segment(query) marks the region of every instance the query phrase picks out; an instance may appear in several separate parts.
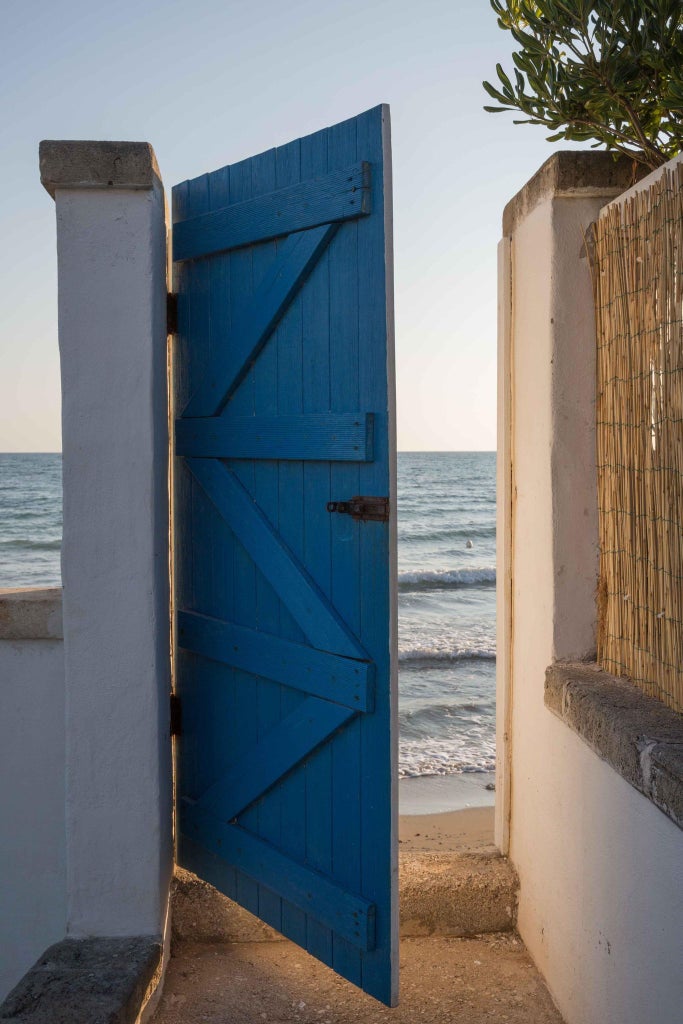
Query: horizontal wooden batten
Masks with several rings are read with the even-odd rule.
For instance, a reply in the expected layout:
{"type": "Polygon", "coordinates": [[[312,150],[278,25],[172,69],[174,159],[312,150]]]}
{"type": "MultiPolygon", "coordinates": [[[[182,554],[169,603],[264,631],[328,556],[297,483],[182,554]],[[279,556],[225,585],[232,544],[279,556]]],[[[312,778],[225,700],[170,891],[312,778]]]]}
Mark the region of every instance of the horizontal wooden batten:
{"type": "Polygon", "coordinates": [[[179,611],[177,619],[177,634],[179,647],[249,673],[266,678],[355,711],[373,711],[375,664],[336,655],[263,632],[195,613],[179,611]]]}
{"type": "Polygon", "coordinates": [[[180,261],[197,258],[284,236],[303,229],[359,217],[369,213],[370,165],[365,162],[360,162],[341,170],[289,186],[267,194],[175,223],[173,229],[173,260],[180,261]]]}
{"type": "MultiPolygon", "coordinates": [[[[183,801],[179,807],[180,830],[191,840],[224,859],[227,863],[268,888],[303,911],[362,951],[371,951],[375,945],[375,904],[344,889],[319,872],[300,864],[239,826],[222,821],[196,805],[183,801]]],[[[219,885],[219,879],[207,878],[211,883],[219,885]]],[[[181,834],[180,845],[182,850],[183,839],[181,834]]],[[[191,856],[186,861],[191,864],[191,856]]]]}
{"type": "Polygon", "coordinates": [[[175,427],[176,455],[187,456],[245,459],[352,461],[361,462],[373,461],[373,417],[372,413],[344,414],[321,414],[239,417],[212,417],[177,420],[175,427]]]}
{"type": "Polygon", "coordinates": [[[310,696],[273,727],[250,749],[241,754],[238,760],[222,771],[219,779],[196,801],[197,805],[225,821],[234,819],[284,777],[351,718],[354,713],[348,709],[310,696]]]}

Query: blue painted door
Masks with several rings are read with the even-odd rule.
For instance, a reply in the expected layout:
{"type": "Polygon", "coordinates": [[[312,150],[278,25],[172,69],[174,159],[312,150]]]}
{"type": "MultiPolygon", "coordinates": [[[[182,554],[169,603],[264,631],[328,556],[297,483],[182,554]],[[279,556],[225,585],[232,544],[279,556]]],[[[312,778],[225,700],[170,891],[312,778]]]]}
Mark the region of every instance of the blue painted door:
{"type": "Polygon", "coordinates": [[[181,702],[182,727],[177,743],[177,860],[376,998],[393,1006],[397,1001],[398,971],[395,595],[395,473],[389,114],[383,105],[341,124],[181,184],[173,189],[173,254],[179,318],[174,357],[176,690],[181,702]],[[389,521],[364,520],[327,506],[359,496],[389,498],[389,521]]]}

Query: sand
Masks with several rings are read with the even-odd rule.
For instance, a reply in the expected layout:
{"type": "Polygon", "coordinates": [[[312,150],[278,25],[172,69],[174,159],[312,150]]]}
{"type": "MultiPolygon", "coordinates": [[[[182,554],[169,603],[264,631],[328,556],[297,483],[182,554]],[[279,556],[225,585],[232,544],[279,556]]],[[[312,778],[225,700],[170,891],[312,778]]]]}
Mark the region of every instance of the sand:
{"type": "Polygon", "coordinates": [[[399,823],[399,849],[403,852],[419,851],[448,852],[463,850],[485,850],[493,845],[493,808],[473,808],[463,810],[427,815],[401,816],[399,823]]]}
{"type": "Polygon", "coordinates": [[[479,773],[470,775],[458,775],[401,779],[399,786],[399,847],[402,852],[415,851],[445,852],[463,850],[482,850],[493,845],[494,812],[495,792],[487,787],[495,785],[493,773],[479,773]]]}

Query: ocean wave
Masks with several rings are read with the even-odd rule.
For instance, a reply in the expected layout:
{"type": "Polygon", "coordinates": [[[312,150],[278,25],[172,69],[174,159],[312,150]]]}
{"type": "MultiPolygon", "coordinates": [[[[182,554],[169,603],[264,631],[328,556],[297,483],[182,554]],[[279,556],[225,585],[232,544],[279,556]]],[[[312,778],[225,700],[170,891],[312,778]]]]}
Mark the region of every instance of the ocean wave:
{"type": "Polygon", "coordinates": [[[398,587],[400,592],[410,592],[422,590],[456,589],[467,587],[494,587],[496,583],[496,568],[486,568],[471,568],[415,571],[402,572],[398,574],[398,587]]]}
{"type": "Polygon", "coordinates": [[[13,538],[0,540],[0,548],[7,549],[13,549],[31,551],[57,551],[61,549],[62,543],[61,538],[48,540],[35,540],[27,538],[13,538]]]}
{"type": "Polygon", "coordinates": [[[399,761],[398,776],[402,778],[435,777],[473,773],[489,773],[495,771],[496,765],[495,756],[480,755],[475,758],[474,763],[464,762],[459,759],[426,757],[404,764],[399,761]]]}
{"type": "Polygon", "coordinates": [[[399,542],[412,544],[436,540],[445,540],[453,538],[461,538],[466,539],[475,538],[494,538],[496,534],[496,525],[463,526],[448,528],[436,528],[432,530],[411,529],[412,524],[402,525],[399,521],[399,528],[398,532],[399,542]]]}
{"type": "Polygon", "coordinates": [[[399,650],[399,663],[411,668],[446,667],[450,664],[456,662],[475,660],[496,661],[496,653],[495,648],[487,647],[456,647],[448,648],[429,646],[411,646],[399,650]]]}
{"type": "Polygon", "coordinates": [[[438,776],[495,771],[495,742],[493,737],[471,736],[468,742],[458,746],[451,741],[435,740],[424,742],[409,741],[400,744],[398,773],[400,777],[438,776]]]}
{"type": "Polygon", "coordinates": [[[431,703],[420,706],[415,706],[411,703],[408,707],[399,707],[399,721],[401,734],[405,736],[409,732],[420,734],[426,726],[435,726],[443,730],[446,721],[456,719],[462,722],[465,727],[471,731],[474,726],[479,725],[487,719],[492,719],[495,712],[495,701],[483,699],[477,702],[469,701],[461,704],[452,702],[442,703],[431,703]]]}

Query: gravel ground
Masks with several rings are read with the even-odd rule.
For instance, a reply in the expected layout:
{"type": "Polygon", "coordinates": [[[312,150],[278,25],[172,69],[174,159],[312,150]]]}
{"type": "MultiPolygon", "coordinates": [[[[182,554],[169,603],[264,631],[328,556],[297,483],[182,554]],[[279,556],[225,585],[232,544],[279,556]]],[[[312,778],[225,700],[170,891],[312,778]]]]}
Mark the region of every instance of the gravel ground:
{"type": "Polygon", "coordinates": [[[170,960],[162,998],[151,1024],[341,1024],[417,1024],[490,1024],[495,1021],[510,1024],[562,1024],[562,1020],[520,940],[511,933],[464,939],[434,938],[404,939],[401,944],[401,1000],[399,1008],[390,1010],[364,994],[289,942],[266,942],[217,945],[179,944],[170,960]]]}

